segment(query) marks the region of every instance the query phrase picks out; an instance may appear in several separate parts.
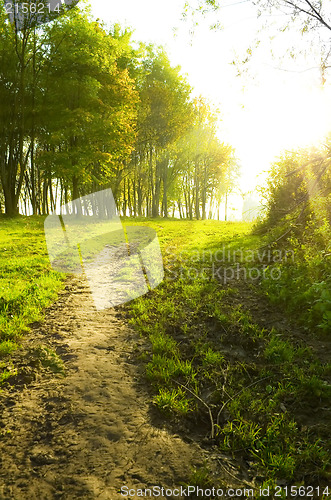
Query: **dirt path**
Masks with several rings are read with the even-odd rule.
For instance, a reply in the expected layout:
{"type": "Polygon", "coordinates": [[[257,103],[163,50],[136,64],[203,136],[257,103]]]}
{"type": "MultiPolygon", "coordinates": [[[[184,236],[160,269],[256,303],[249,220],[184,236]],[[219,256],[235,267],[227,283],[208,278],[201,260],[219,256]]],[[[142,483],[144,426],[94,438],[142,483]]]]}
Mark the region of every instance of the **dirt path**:
{"type": "Polygon", "coordinates": [[[23,351],[18,351],[17,363],[21,365],[16,386],[0,394],[1,425],[0,500],[96,499],[101,500],[126,498],[118,491],[125,485],[136,489],[156,485],[167,487],[178,486],[189,477],[191,468],[204,462],[204,453],[195,443],[186,443],[178,436],[172,435],[166,430],[152,425],[146,391],[139,381],[139,369],[133,362],[134,349],[143,341],[125,325],[112,308],[101,312],[95,311],[87,285],[80,279],[72,280],[55,305],[49,309],[45,322],[35,327],[25,342],[23,351]],[[39,361],[30,356],[38,345],[50,345],[65,361],[67,377],[61,378],[50,372],[38,372],[35,368],[39,361]]]}

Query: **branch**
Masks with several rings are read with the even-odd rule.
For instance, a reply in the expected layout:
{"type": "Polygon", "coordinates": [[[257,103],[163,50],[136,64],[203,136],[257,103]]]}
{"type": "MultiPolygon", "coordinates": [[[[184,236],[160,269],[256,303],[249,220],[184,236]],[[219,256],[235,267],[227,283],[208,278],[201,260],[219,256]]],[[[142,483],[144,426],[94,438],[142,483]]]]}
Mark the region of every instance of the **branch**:
{"type": "Polygon", "coordinates": [[[214,439],[215,435],[215,425],[213,419],[212,413],[210,408],[205,401],[204,401],[196,394],[187,387],[180,383],[175,380],[174,381],[174,382],[186,390],[192,395],[205,406],[208,410],[211,426],[211,439],[214,439]]]}
{"type": "Polygon", "coordinates": [[[309,6],[312,10],[313,12],[308,11],[310,10],[306,10],[293,2],[289,0],[284,0],[285,4],[289,5],[297,11],[304,13],[310,17],[314,18],[316,20],[323,25],[328,29],[331,31],[331,25],[330,25],[324,20],[320,14],[313,6],[310,2],[309,0],[305,0],[305,1],[309,6]]]}

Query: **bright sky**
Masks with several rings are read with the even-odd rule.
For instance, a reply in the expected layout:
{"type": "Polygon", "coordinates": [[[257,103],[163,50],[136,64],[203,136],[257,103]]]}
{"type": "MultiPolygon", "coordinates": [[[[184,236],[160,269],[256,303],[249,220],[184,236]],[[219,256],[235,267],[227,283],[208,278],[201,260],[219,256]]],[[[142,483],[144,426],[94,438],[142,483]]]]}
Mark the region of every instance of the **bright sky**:
{"type": "MultiPolygon", "coordinates": [[[[257,35],[256,11],[249,1],[224,0],[225,7],[218,14],[223,26],[222,30],[210,31],[209,26],[213,20],[212,14],[205,20],[200,16],[194,35],[190,34],[191,22],[181,22],[182,0],[90,0],[94,15],[109,24],[118,22],[122,25],[134,28],[134,39],[165,46],[171,62],[181,66],[196,94],[201,94],[215,104],[221,111],[220,139],[231,144],[235,148],[242,167],[241,188],[246,193],[262,181],[261,172],[266,171],[274,158],[284,150],[316,143],[331,130],[331,84],[326,84],[322,87],[319,69],[308,69],[317,64],[311,60],[289,61],[279,62],[270,56],[270,46],[276,54],[281,54],[294,40],[293,32],[282,33],[270,43],[270,29],[258,35],[261,41],[259,48],[254,50],[254,57],[249,65],[250,70],[247,75],[237,76],[237,68],[230,64],[237,56],[244,57],[244,52],[257,35]]],[[[302,39],[297,38],[296,42],[304,46],[302,39]]]]}

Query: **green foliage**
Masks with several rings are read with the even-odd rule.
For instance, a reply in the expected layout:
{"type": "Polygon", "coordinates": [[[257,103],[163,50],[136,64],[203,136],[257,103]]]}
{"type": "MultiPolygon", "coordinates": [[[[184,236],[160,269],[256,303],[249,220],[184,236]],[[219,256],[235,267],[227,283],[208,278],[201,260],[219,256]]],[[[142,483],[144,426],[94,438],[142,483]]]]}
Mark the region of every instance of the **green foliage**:
{"type": "Polygon", "coordinates": [[[154,404],[164,412],[169,412],[169,411],[183,415],[185,415],[192,410],[190,403],[187,399],[182,389],[174,390],[176,389],[171,390],[160,388],[158,394],[153,399],[154,404]]]}
{"type": "Polygon", "coordinates": [[[153,352],[156,354],[161,354],[170,356],[178,354],[178,349],[176,341],[171,337],[167,335],[160,333],[155,333],[150,335],[150,340],[152,344],[153,352]]]}
{"type": "Polygon", "coordinates": [[[194,373],[191,362],[187,360],[184,361],[179,359],[166,357],[158,354],[152,355],[152,360],[148,364],[146,368],[146,375],[151,381],[155,381],[159,383],[168,383],[172,378],[177,377],[183,377],[186,379],[194,379],[194,373]]]}
{"type": "Polygon", "coordinates": [[[0,358],[3,357],[8,356],[6,355],[10,354],[17,349],[18,345],[14,342],[10,340],[5,340],[0,343],[0,358]]]}
{"type": "MultiPolygon", "coordinates": [[[[15,369],[11,370],[5,369],[0,373],[0,386],[14,375],[16,375],[17,371],[15,369]]],[[[0,370],[2,368],[1,364],[0,366],[0,370]]]]}
{"type": "Polygon", "coordinates": [[[79,193],[88,191],[93,180],[94,185],[114,184],[119,166],[129,158],[135,138],[136,107],[138,96],[134,88],[134,82],[128,75],[126,68],[118,67],[117,61],[128,52],[128,39],[116,32],[116,38],[112,38],[98,23],[91,21],[85,13],[76,13],[47,29],[47,42],[48,57],[44,62],[46,71],[44,75],[47,93],[42,104],[44,115],[41,140],[43,145],[37,152],[38,162],[47,173],[55,178],[61,178],[71,186],[72,181],[73,197],[77,197],[79,193]],[[61,45],[57,42],[62,38],[61,45]]]}
{"type": "Polygon", "coordinates": [[[302,356],[306,349],[295,349],[291,343],[283,340],[278,336],[274,334],[265,348],[264,354],[267,359],[274,363],[285,363],[283,362],[291,363],[296,356],[302,356]]]}
{"type": "Polygon", "coordinates": [[[18,214],[19,201],[23,201],[25,213],[31,207],[34,214],[43,214],[53,210],[58,200],[62,204],[99,189],[111,187],[119,210],[122,214],[158,216],[160,212],[166,217],[177,210],[187,217],[206,218],[212,215],[207,213],[208,201],[213,205],[210,212],[219,206],[222,197],[233,189],[237,172],[237,164],[232,147],[223,143],[217,137],[218,113],[201,98],[192,100],[191,88],[178,67],[172,66],[164,49],[150,45],[134,48],[131,39],[132,33],[115,25],[108,32],[102,23],[93,20],[87,8],[76,8],[49,24],[19,32],[6,20],[3,5],[0,5],[0,157],[0,211],[10,215],[18,214]]]}
{"type": "Polygon", "coordinates": [[[64,365],[62,359],[57,355],[55,351],[46,346],[41,345],[36,348],[33,353],[40,362],[44,368],[48,368],[55,373],[59,373],[64,375],[65,373],[64,365]]]}
{"type": "Polygon", "coordinates": [[[224,357],[220,352],[216,352],[211,348],[209,346],[204,354],[203,364],[207,365],[222,366],[222,365],[224,361],[224,357]]]}
{"type": "Polygon", "coordinates": [[[212,487],[214,486],[212,474],[211,470],[209,468],[207,463],[205,462],[202,466],[194,468],[191,473],[187,484],[188,486],[190,485],[195,486],[201,488],[206,488],[212,487]]]}

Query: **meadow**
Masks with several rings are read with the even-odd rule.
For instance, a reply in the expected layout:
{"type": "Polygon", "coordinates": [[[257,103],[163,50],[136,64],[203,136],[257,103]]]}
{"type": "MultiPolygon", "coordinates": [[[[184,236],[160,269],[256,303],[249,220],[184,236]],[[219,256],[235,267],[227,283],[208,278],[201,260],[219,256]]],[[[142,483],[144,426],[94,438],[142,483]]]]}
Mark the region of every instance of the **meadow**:
{"type": "Polygon", "coordinates": [[[23,335],[29,332],[29,325],[40,320],[43,316],[43,310],[56,299],[57,293],[63,286],[64,275],[53,271],[48,258],[43,226],[43,217],[20,217],[12,219],[1,217],[0,222],[0,371],[0,384],[14,375],[17,370],[7,357],[19,347],[23,335]]]}
{"type": "Polygon", "coordinates": [[[304,263],[293,247],[279,250],[265,247],[267,241],[252,232],[252,224],[209,221],[160,221],[148,223],[157,230],[163,251],[166,275],[164,281],[158,288],[129,304],[131,323],[150,340],[151,351],[140,355],[146,365],[146,376],[154,392],[153,403],[174,425],[203,430],[210,444],[246,464],[252,477],[256,478],[265,486],[281,481],[297,485],[310,484],[326,485],[330,476],[330,418],[328,408],[331,396],[329,350],[330,343],[328,333],[317,314],[309,329],[305,321],[309,303],[309,295],[299,288],[297,295],[298,301],[295,314],[291,313],[296,298],[293,294],[294,285],[289,276],[302,274],[308,289],[315,277],[311,271],[313,266],[310,259],[306,272],[304,263]],[[285,292],[277,297],[275,290],[283,287],[291,297],[289,312],[285,313],[284,300],[285,292]]]}
{"type": "MultiPolygon", "coordinates": [[[[293,248],[279,250],[266,248],[266,240],[253,232],[251,223],[154,219],[124,219],[124,225],[147,225],[156,230],[161,246],[166,277],[161,285],[147,294],[123,306],[130,323],[148,341],[149,349],[139,352],[136,361],[144,367],[144,379],[149,387],[151,403],[162,418],[177,431],[181,429],[204,436],[205,445],[235,460],[261,485],[291,484],[297,486],[310,485],[322,487],[320,498],[328,498],[327,484],[330,479],[330,429],[331,367],[328,357],[330,338],[319,317],[312,315],[308,326],[304,323],[310,298],[306,294],[306,303],[298,294],[298,305],[293,315],[293,283],[289,281],[289,276],[305,272],[304,263],[293,248]],[[274,293],[277,288],[287,290],[291,297],[290,307],[286,313],[284,306],[284,295],[274,293]]],[[[9,358],[29,332],[29,325],[42,320],[45,308],[55,301],[58,291],[63,288],[66,275],[51,270],[45,243],[42,217],[21,217],[12,219],[0,218],[0,381],[6,385],[16,368],[9,358]]],[[[197,478],[208,485],[209,476],[207,470],[197,478]]],[[[309,288],[309,272],[304,280],[309,288]]]]}

